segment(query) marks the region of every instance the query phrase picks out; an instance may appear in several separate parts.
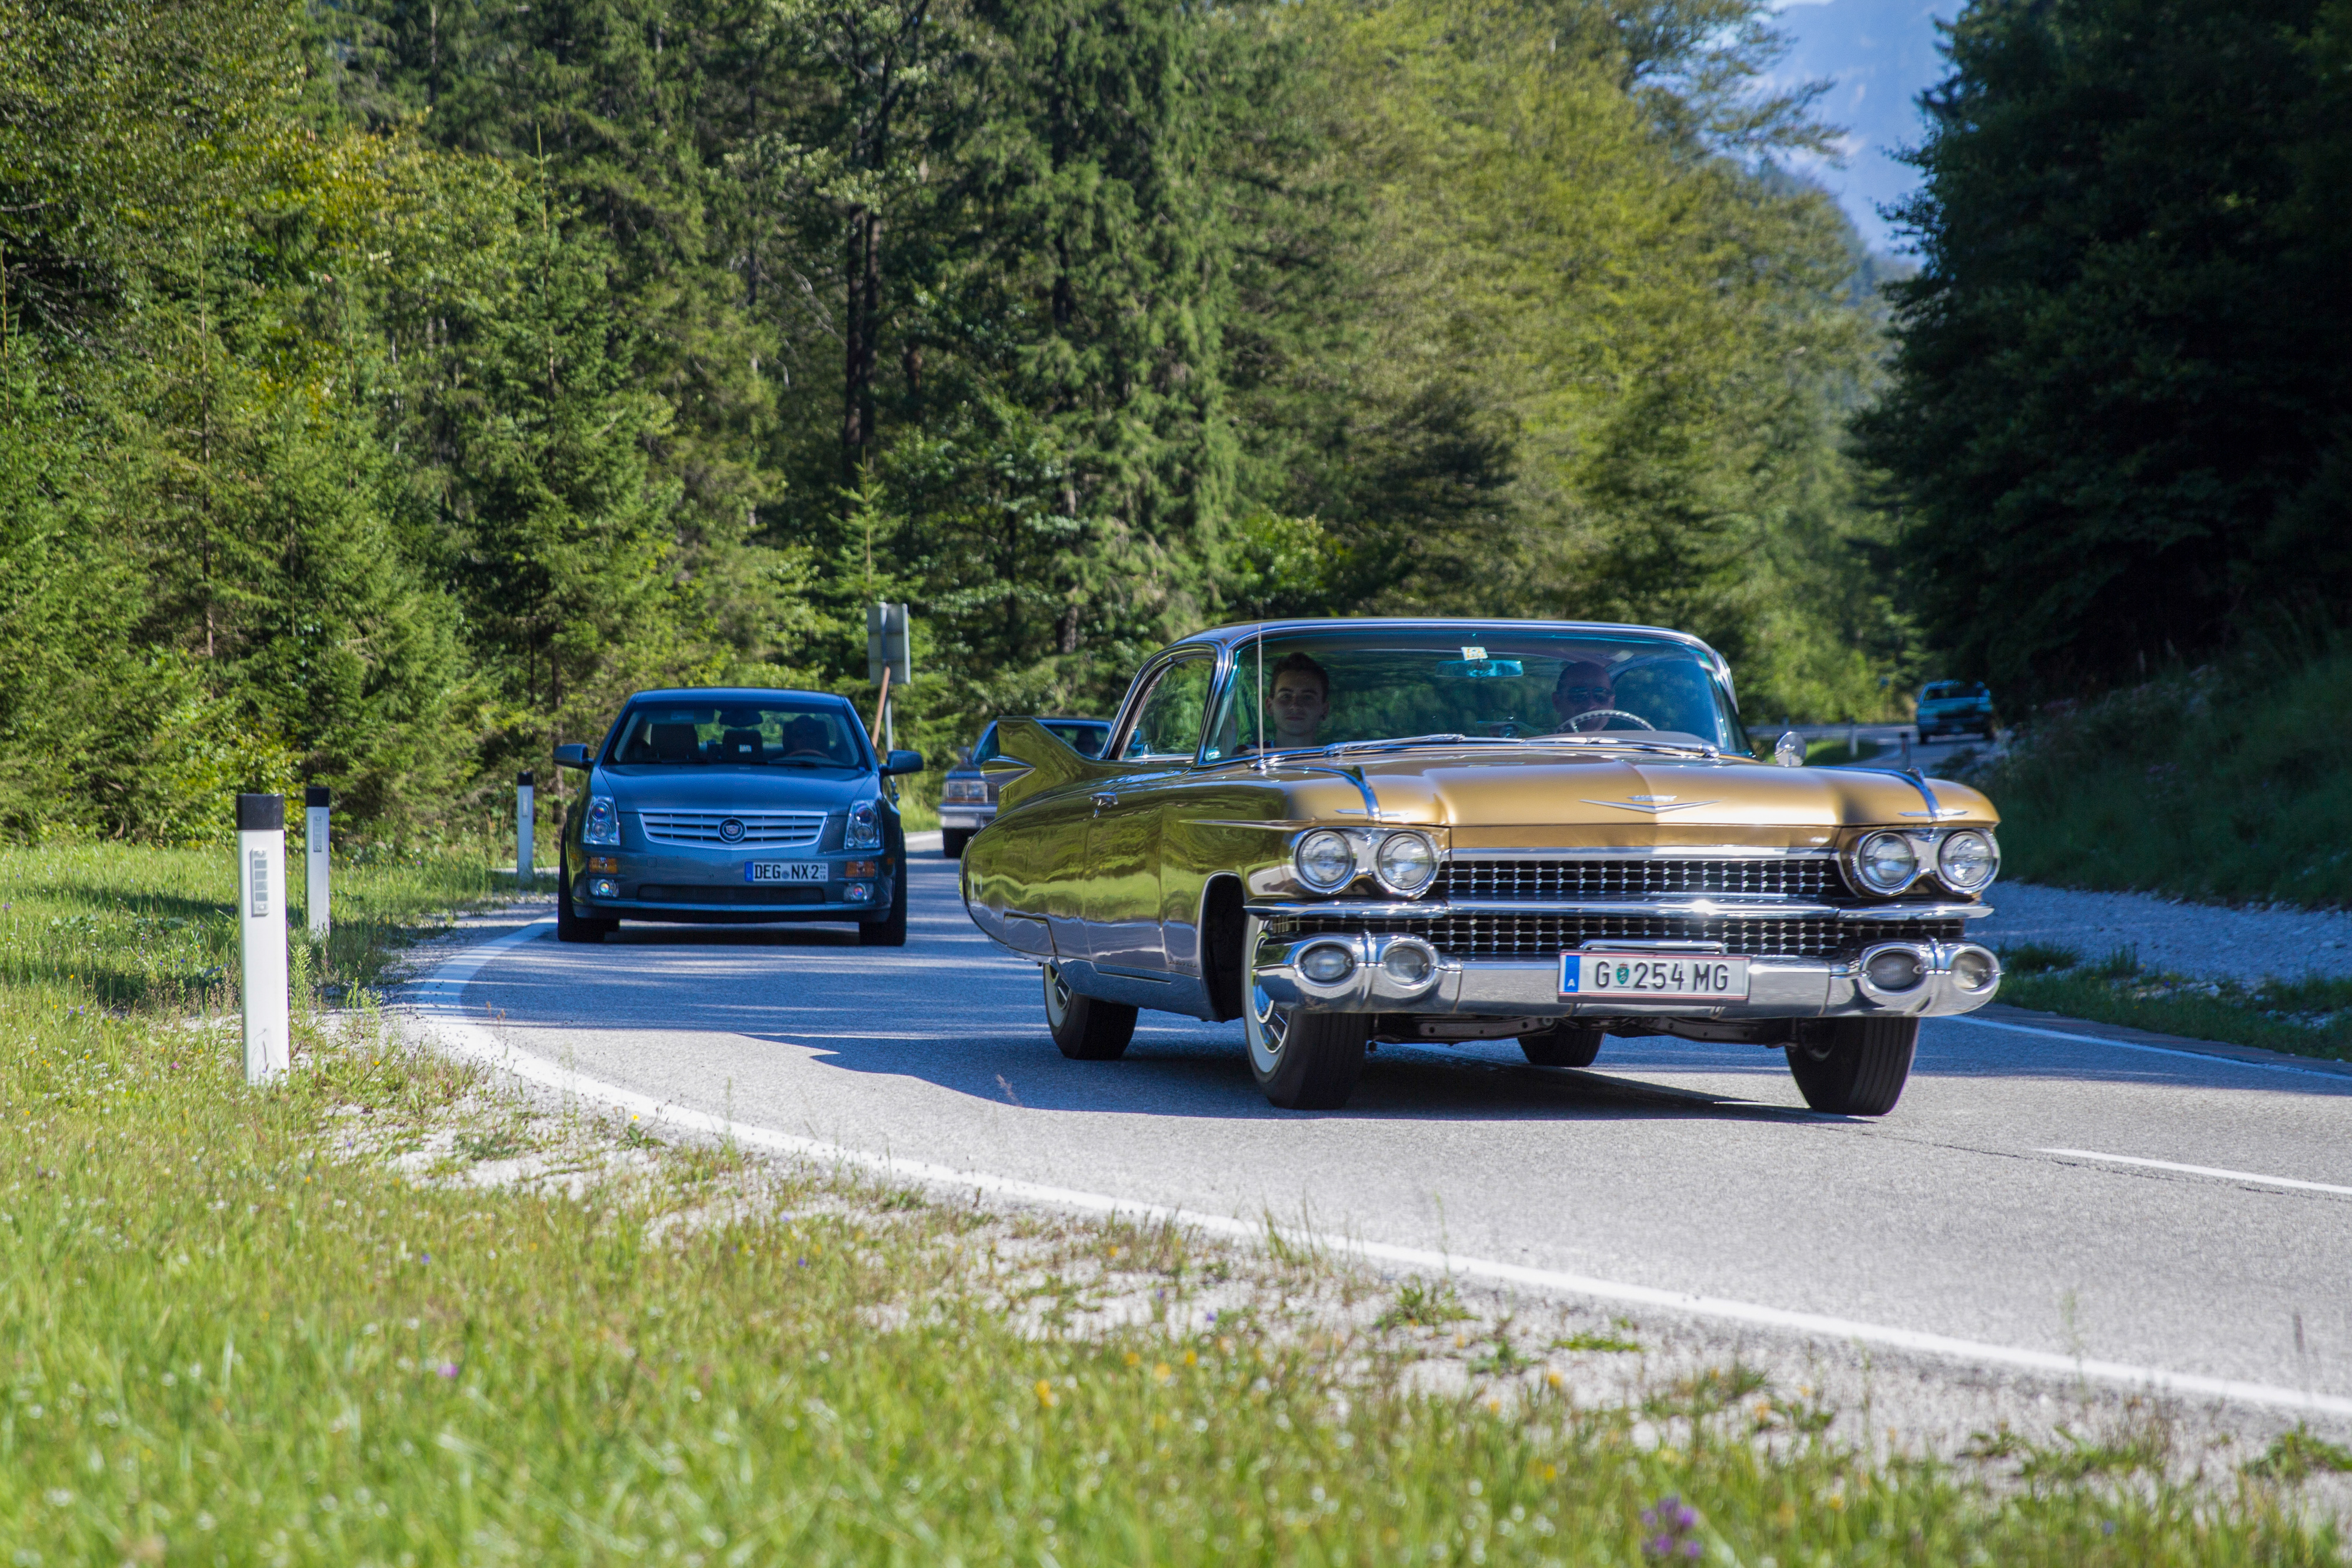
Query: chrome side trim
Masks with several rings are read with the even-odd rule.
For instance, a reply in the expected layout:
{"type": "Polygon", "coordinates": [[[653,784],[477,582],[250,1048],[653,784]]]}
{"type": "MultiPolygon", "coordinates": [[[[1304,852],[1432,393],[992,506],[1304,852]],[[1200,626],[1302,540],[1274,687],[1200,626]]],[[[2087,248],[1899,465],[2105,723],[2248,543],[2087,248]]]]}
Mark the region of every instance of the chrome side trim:
{"type": "Polygon", "coordinates": [[[1950,919],[1971,920],[1989,916],[1994,913],[1991,906],[1979,903],[1937,903],[1843,908],[1839,918],[1853,921],[1879,922],[1931,919],[1946,920],[1950,919]]]}

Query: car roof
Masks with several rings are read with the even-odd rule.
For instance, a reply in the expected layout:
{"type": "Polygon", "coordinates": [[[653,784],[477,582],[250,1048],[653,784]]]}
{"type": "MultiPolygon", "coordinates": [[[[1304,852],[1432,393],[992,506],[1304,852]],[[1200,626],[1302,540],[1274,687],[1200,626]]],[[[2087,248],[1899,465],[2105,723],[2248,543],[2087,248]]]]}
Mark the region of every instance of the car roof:
{"type": "Polygon", "coordinates": [[[1181,643],[1211,643],[1223,648],[1258,636],[1318,631],[1454,630],[1486,632],[1559,631],[1601,633],[1628,633],[1661,637],[1715,652],[1700,637],[1672,629],[1641,624],[1547,620],[1414,617],[1337,617],[1282,619],[1229,624],[1201,631],[1178,641],[1181,643]]]}
{"type": "Polygon", "coordinates": [[[730,701],[785,698],[829,703],[844,706],[850,706],[847,699],[835,694],[787,688],[718,687],[684,687],[650,689],[633,693],[627,700],[633,702],[646,700],[673,701],[730,701]]]}

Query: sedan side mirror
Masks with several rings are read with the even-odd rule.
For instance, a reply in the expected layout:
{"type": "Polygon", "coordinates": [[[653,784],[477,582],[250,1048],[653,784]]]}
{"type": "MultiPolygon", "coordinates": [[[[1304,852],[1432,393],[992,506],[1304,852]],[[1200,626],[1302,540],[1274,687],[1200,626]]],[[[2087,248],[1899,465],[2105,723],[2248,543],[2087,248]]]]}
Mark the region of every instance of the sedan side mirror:
{"type": "Polygon", "coordinates": [[[553,758],[558,766],[584,770],[591,768],[589,749],[584,744],[572,743],[554,747],[553,758]]]}
{"type": "Polygon", "coordinates": [[[900,749],[888,752],[879,771],[887,777],[919,773],[925,769],[925,760],[920,752],[900,749]]]}

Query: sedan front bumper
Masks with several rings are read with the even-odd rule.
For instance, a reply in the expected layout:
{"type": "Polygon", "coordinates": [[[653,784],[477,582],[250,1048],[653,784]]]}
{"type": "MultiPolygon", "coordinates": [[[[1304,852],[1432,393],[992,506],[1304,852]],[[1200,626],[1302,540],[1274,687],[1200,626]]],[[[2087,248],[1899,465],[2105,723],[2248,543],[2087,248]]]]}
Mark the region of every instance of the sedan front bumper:
{"type": "Polygon", "coordinates": [[[1744,1001],[1643,1000],[1618,994],[1597,999],[1562,996],[1557,960],[1449,958],[1413,936],[1360,932],[1271,938],[1262,943],[1252,963],[1254,983],[1273,1003],[1303,1011],[1509,1018],[1601,1018],[1656,1017],[1737,1020],[1867,1017],[1938,1017],[1969,1012],[1993,999],[2000,979],[1999,959],[1976,944],[1922,939],[1878,943],[1850,959],[1748,958],[1749,995],[1744,1001]],[[1872,983],[1864,967],[1870,956],[1895,947],[1916,956],[1919,978],[1901,990],[1888,991],[1872,983]],[[1344,947],[1353,960],[1346,974],[1327,982],[1309,978],[1298,963],[1309,947],[1344,947]],[[1971,991],[1954,973],[1953,962],[1965,952],[1987,966],[1985,983],[1971,991]]]}

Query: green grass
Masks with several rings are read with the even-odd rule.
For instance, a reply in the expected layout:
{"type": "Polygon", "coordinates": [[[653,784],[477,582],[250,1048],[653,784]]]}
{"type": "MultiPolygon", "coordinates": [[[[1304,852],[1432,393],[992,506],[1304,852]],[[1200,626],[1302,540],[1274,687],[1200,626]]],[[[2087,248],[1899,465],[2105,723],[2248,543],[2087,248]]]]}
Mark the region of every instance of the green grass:
{"type": "MultiPolygon", "coordinates": [[[[1927,1460],[1876,1460],[1794,1425],[1762,1445],[1739,1405],[1758,1385],[1742,1369],[1696,1377],[1656,1411],[1579,1407],[1539,1384],[1423,1396],[1360,1344],[1287,1341],[1241,1315],[1207,1334],[1143,1327],[1067,1334],[993,1301],[968,1207],[846,1190],[810,1173],[759,1177],[729,1148],[663,1148],[643,1173],[595,1176],[583,1195],[464,1186],[401,1175],[384,1160],[485,1094],[464,1071],[393,1048],[367,1021],[297,1008],[298,1070],[264,1091],[242,1083],[232,1031],[184,1028],[185,1010],[220,1002],[217,881],[204,858],[91,849],[59,869],[29,856],[0,865],[16,935],[0,1002],[0,1537],[10,1563],[1638,1563],[1643,1512],[1672,1493],[1695,1509],[1712,1561],[1764,1563],[2315,1564],[2339,1560],[2332,1525],[2301,1520],[2269,1479],[2198,1489],[2140,1474],[2121,1489],[2091,1476],[1990,1488],[1927,1460]]],[[[328,952],[320,969],[357,985],[470,885],[458,864],[353,868],[350,894],[378,948],[328,952]]],[[[1180,1295],[1197,1271],[1177,1235],[1099,1226],[1079,1236],[1106,1257],[1135,1252],[1180,1295]]],[[[503,1155],[537,1124],[479,1120],[443,1157],[453,1168],[503,1155]]]]}
{"type": "Polygon", "coordinates": [[[2000,809],[2005,875],[2057,885],[2158,892],[2196,899],[2340,905],[2352,901],[2352,650],[2243,657],[2225,667],[2194,672],[2118,693],[2066,712],[2037,716],[2008,756],[1974,777],[2000,809]]]}
{"type": "Polygon", "coordinates": [[[2247,985],[2231,980],[2209,981],[2144,970],[2128,948],[2087,960],[2074,949],[2036,942],[2000,949],[2004,969],[1999,999],[2014,1006],[2189,1038],[2263,1048],[2306,1057],[2352,1061],[2352,980],[2320,977],[2247,985]]]}

